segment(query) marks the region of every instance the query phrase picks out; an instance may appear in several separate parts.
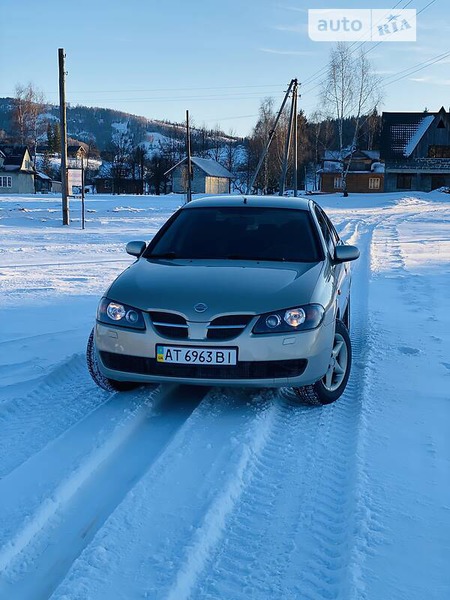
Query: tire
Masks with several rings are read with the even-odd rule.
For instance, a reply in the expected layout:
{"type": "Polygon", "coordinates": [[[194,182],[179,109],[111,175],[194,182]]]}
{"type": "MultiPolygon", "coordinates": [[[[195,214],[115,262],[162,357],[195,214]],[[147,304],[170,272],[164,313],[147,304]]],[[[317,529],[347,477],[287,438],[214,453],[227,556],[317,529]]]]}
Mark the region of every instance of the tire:
{"type": "Polygon", "coordinates": [[[302,403],[312,405],[319,406],[333,403],[340,397],[345,390],[350,373],[352,356],[351,343],[348,331],[343,321],[337,320],[333,342],[333,347],[331,355],[329,368],[325,376],[315,383],[301,388],[293,388],[296,395],[302,403]]]}
{"type": "Polygon", "coordinates": [[[87,345],[86,354],[87,366],[90,374],[95,383],[101,388],[109,392],[115,392],[128,391],[136,388],[141,384],[134,382],[126,382],[113,380],[106,377],[100,372],[95,352],[94,329],[92,329],[87,345]]]}

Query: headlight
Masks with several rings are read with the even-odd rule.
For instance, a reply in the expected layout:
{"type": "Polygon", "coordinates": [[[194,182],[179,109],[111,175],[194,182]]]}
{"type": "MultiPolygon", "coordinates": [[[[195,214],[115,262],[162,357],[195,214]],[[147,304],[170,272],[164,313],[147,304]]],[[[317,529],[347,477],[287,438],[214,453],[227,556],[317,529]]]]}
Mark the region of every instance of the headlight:
{"type": "Polygon", "coordinates": [[[97,314],[97,320],[106,324],[112,324],[123,327],[134,329],[145,330],[146,328],[144,319],[141,311],[132,307],[110,300],[107,298],[102,298],[98,307],[97,314]]]}
{"type": "Polygon", "coordinates": [[[295,309],[290,309],[286,311],[284,316],[284,320],[289,326],[297,328],[304,323],[306,319],[306,311],[302,308],[297,308],[295,309]]]}
{"type": "Polygon", "coordinates": [[[292,333],[296,331],[301,331],[313,329],[319,326],[322,321],[325,312],[323,307],[318,304],[311,304],[300,307],[275,311],[261,315],[253,328],[253,334],[284,333],[292,333]]]}

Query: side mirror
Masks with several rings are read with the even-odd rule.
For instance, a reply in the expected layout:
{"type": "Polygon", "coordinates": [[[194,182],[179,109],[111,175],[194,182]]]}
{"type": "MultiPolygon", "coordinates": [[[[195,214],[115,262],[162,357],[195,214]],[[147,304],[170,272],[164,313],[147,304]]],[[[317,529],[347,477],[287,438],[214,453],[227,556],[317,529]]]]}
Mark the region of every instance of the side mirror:
{"type": "Polygon", "coordinates": [[[351,261],[358,259],[360,255],[360,251],[356,246],[346,245],[339,245],[335,247],[334,263],[341,263],[351,261]]]}
{"type": "Polygon", "coordinates": [[[126,248],[126,252],[131,255],[133,256],[140,257],[146,248],[146,243],[142,241],[132,241],[127,243],[126,248]]]}

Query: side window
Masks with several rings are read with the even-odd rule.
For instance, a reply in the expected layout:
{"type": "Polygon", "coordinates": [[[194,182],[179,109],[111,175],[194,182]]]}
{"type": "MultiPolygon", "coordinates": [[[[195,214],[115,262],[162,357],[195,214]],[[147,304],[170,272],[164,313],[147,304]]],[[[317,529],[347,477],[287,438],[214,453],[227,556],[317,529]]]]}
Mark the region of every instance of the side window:
{"type": "Polygon", "coordinates": [[[314,208],[317,219],[327,246],[332,256],[333,256],[336,243],[333,238],[332,230],[331,230],[327,223],[328,219],[318,206],[315,206],[314,208]]]}
{"type": "Polygon", "coordinates": [[[334,246],[335,246],[339,243],[340,239],[338,234],[334,226],[329,219],[325,213],[322,213],[329,229],[334,246]]]}

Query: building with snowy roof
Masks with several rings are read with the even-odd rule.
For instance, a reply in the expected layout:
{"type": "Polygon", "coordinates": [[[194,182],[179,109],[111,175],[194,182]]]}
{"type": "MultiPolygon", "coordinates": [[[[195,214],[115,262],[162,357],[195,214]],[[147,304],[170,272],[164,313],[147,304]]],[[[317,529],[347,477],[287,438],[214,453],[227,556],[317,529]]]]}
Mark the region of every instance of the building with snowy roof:
{"type": "Polygon", "coordinates": [[[380,153],[376,150],[358,150],[352,151],[348,149],[341,151],[326,150],[322,162],[322,167],[318,172],[320,179],[320,188],[322,192],[331,193],[343,190],[343,174],[349,165],[346,181],[346,187],[348,192],[359,193],[370,193],[383,191],[384,187],[384,166],[380,161],[380,153]]]}
{"type": "MultiPolygon", "coordinates": [[[[196,157],[192,157],[192,184],[191,182],[192,193],[221,194],[228,194],[231,190],[231,182],[234,176],[224,167],[214,160],[196,157]]],[[[164,174],[172,176],[172,191],[175,193],[186,193],[187,189],[187,157],[185,157],[164,174]]]]}
{"type": "Polygon", "coordinates": [[[46,174],[40,171],[36,171],[35,176],[35,188],[36,192],[45,193],[53,192],[52,187],[52,179],[46,174]]]}
{"type": "Polygon", "coordinates": [[[34,193],[34,178],[35,172],[30,154],[26,146],[12,145],[0,145],[0,194],[25,194],[34,193]]]}
{"type": "Polygon", "coordinates": [[[382,116],[382,127],[380,148],[381,156],[385,163],[385,191],[392,191],[415,190],[427,192],[445,186],[450,186],[450,114],[442,107],[438,112],[402,113],[391,113],[384,112],[382,116]]]}

